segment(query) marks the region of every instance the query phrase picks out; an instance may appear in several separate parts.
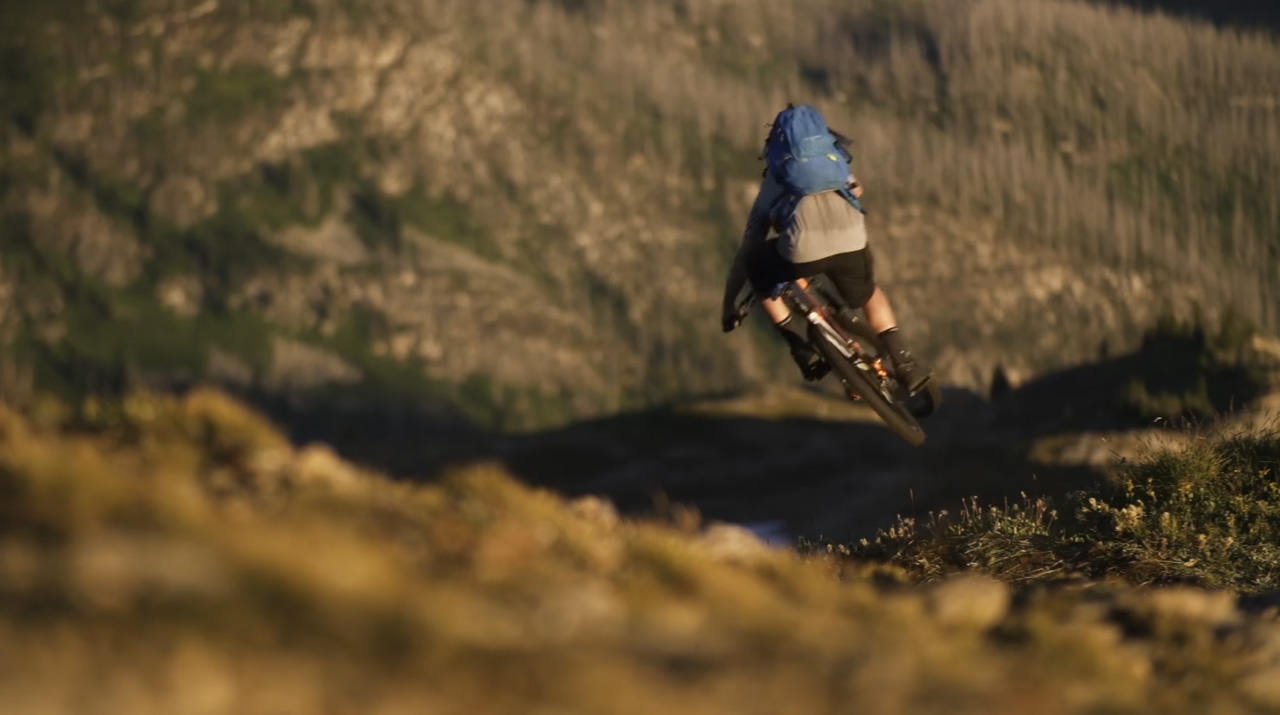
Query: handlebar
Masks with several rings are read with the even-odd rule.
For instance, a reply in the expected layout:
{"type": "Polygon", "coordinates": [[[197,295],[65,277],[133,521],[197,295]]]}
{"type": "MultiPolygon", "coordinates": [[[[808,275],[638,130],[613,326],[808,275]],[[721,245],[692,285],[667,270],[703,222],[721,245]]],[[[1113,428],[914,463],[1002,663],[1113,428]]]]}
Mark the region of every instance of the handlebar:
{"type": "MultiPolygon", "coordinates": [[[[746,296],[738,302],[733,316],[734,322],[734,327],[741,325],[744,321],[757,301],[757,296],[754,290],[748,290],[746,296]]],[[[822,301],[830,306],[838,306],[842,304],[840,299],[822,283],[813,279],[809,279],[808,289],[815,291],[822,301]]],[[[793,285],[796,281],[790,281],[777,285],[773,293],[774,297],[779,297],[793,285]]]]}

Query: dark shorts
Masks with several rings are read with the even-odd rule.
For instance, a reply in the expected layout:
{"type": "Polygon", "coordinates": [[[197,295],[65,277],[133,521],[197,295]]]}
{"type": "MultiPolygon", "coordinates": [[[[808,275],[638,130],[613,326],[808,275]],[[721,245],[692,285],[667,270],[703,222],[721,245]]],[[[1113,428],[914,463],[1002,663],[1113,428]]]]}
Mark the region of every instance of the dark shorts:
{"type": "Polygon", "coordinates": [[[837,254],[815,261],[803,263],[790,263],[776,251],[776,240],[764,242],[746,255],[746,266],[749,279],[754,290],[758,293],[768,295],[777,284],[803,278],[825,275],[850,307],[859,308],[864,306],[875,290],[873,256],[869,247],[856,251],[837,254]]]}

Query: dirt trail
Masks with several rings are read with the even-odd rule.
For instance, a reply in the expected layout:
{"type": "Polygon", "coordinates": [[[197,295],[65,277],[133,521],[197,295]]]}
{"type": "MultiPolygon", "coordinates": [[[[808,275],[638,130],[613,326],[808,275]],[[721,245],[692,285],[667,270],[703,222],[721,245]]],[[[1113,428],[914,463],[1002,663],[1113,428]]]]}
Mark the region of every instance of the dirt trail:
{"type": "MultiPolygon", "coordinates": [[[[572,495],[595,494],[611,498],[623,511],[645,513],[667,500],[696,507],[707,517],[749,524],[782,522],[788,535],[846,539],[870,536],[900,515],[926,517],[929,511],[956,510],[964,499],[976,497],[983,503],[1019,502],[1025,495],[1058,497],[1071,491],[1097,487],[1118,464],[1149,449],[1174,447],[1195,436],[1188,428],[1118,417],[1115,408],[1116,375],[1088,366],[991,400],[965,390],[946,389],[942,409],[927,421],[928,441],[914,449],[883,426],[870,409],[816,388],[774,386],[746,395],[703,402],[666,411],[621,416],[572,426],[552,433],[503,439],[492,452],[522,478],[572,495]]],[[[1254,349],[1264,362],[1264,381],[1250,407],[1222,419],[1228,426],[1244,426],[1280,419],[1280,341],[1256,339],[1254,349]]]]}
{"type": "Polygon", "coordinates": [[[839,397],[780,387],[743,397],[703,403],[684,411],[579,425],[555,434],[505,441],[496,454],[524,479],[574,495],[595,494],[612,498],[624,511],[646,512],[663,499],[696,507],[707,517],[745,523],[784,522],[787,534],[847,538],[871,535],[899,515],[956,507],[963,498],[996,499],[1021,492],[1056,493],[1094,485],[1103,475],[1095,465],[1039,463],[1030,460],[1036,438],[994,426],[994,408],[962,392],[949,393],[947,407],[928,422],[929,440],[915,449],[884,427],[870,410],[839,397]]]}

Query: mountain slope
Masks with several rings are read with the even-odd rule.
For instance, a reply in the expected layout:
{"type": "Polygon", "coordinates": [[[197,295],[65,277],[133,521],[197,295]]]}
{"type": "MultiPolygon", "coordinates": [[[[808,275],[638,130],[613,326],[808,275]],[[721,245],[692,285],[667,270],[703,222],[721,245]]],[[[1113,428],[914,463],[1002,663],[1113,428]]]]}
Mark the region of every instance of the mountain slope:
{"type": "Polygon", "coordinates": [[[5,9],[2,169],[4,320],[14,393],[32,383],[73,393],[210,380],[311,413],[399,399],[490,427],[537,427],[789,376],[773,346],[716,331],[720,283],[759,168],[753,157],[765,123],[787,99],[813,99],[855,136],[882,276],[920,347],[952,384],[982,389],[996,363],[1024,376],[1090,359],[1104,341],[1123,347],[1162,312],[1189,315],[1197,303],[1212,318],[1230,305],[1265,328],[1276,329],[1279,140],[1273,120],[1280,73],[1273,39],[1137,13],[1052,1],[726,3],[530,2],[502,7],[445,0],[367,4],[319,0],[244,3],[121,1],[86,6],[69,1],[5,9]]]}

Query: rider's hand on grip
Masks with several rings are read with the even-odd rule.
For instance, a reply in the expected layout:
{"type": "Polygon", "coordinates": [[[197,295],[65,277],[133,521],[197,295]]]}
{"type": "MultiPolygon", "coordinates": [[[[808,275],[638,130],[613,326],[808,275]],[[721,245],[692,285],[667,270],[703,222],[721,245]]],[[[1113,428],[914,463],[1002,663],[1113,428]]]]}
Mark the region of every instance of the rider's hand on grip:
{"type": "Polygon", "coordinates": [[[730,332],[743,323],[750,312],[751,303],[747,302],[737,307],[734,313],[726,313],[722,315],[722,328],[725,333],[730,332]]]}

